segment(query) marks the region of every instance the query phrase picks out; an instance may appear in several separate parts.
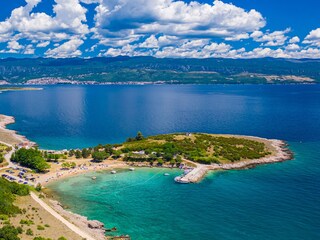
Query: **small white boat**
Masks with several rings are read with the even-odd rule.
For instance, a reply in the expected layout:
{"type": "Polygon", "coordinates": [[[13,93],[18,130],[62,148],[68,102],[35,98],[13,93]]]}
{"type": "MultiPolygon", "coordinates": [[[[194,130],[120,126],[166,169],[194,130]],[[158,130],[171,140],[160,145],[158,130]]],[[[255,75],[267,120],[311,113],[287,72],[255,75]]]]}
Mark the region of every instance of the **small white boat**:
{"type": "Polygon", "coordinates": [[[128,169],[131,171],[134,171],[136,169],[132,167],[128,169]]]}
{"type": "Polygon", "coordinates": [[[168,173],[164,173],[164,176],[169,176],[171,174],[168,173]]]}
{"type": "Polygon", "coordinates": [[[96,177],[94,176],[93,175],[92,180],[96,180],[96,177]]]}
{"type": "Polygon", "coordinates": [[[116,174],[116,172],[117,171],[113,170],[109,173],[114,174],[116,174]]]}

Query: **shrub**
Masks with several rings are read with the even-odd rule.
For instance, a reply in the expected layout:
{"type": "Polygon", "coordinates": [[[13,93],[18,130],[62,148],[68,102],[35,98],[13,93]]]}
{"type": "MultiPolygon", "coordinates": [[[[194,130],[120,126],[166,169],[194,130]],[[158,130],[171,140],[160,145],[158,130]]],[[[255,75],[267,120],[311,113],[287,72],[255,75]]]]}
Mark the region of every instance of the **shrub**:
{"type": "Polygon", "coordinates": [[[0,220],[8,220],[9,219],[8,215],[2,214],[0,214],[0,220]]]}
{"type": "Polygon", "coordinates": [[[26,235],[33,236],[34,234],[32,230],[31,229],[27,229],[26,231],[26,235]]]}
{"type": "Polygon", "coordinates": [[[43,225],[38,225],[37,228],[37,230],[45,230],[45,227],[41,226],[43,225]]]}
{"type": "Polygon", "coordinates": [[[31,220],[25,219],[21,219],[20,222],[20,224],[24,225],[28,225],[29,226],[34,224],[35,223],[31,220]]]}

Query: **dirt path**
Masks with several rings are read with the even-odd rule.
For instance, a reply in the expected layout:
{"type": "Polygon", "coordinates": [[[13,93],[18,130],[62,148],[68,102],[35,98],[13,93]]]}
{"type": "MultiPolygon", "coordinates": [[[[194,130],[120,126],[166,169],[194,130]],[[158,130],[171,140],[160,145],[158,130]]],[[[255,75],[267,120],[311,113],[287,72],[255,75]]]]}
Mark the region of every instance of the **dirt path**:
{"type": "Polygon", "coordinates": [[[38,197],[35,193],[31,192],[30,194],[33,199],[38,203],[39,203],[41,207],[42,207],[53,216],[64,224],[71,230],[83,238],[84,238],[87,240],[97,240],[85,232],[80,229],[76,226],[68,221],[55,211],[47,204],[38,197]]]}

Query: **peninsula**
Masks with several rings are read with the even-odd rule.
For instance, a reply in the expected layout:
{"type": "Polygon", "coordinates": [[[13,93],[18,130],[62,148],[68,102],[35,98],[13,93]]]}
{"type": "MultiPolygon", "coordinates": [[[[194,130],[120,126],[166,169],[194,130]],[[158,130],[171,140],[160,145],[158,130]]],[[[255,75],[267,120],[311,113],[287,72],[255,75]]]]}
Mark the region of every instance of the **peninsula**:
{"type": "Polygon", "coordinates": [[[77,236],[88,239],[105,239],[105,230],[103,224],[72,213],[64,209],[59,202],[50,199],[50,194],[42,188],[51,181],[91,171],[109,170],[108,174],[118,168],[131,169],[135,167],[151,167],[180,168],[185,172],[174,180],[179,183],[192,183],[199,182],[208,171],[250,168],[260,164],[274,163],[292,159],[293,155],[284,141],[247,136],[198,133],[175,133],[144,137],[141,132],[120,144],[100,144],[91,148],[65,150],[61,151],[41,150],[37,149],[34,143],[19,135],[14,131],[6,129],[5,126],[14,122],[14,117],[0,115],[0,154],[2,161],[0,170],[2,185],[13,184],[29,185],[31,190],[31,196],[24,186],[19,192],[11,192],[7,194],[20,195],[15,197],[17,201],[9,200],[11,205],[16,204],[20,208],[25,207],[26,211],[14,216],[12,212],[0,212],[5,215],[4,219],[11,219],[13,226],[12,230],[24,237],[23,239],[29,239],[26,234],[40,233],[52,237],[57,237],[52,229],[41,225],[45,223],[58,229],[71,239],[77,236]],[[22,221],[29,227],[23,235],[18,227],[22,221]],[[33,219],[28,218],[33,212],[33,208],[39,211],[33,219]]]}

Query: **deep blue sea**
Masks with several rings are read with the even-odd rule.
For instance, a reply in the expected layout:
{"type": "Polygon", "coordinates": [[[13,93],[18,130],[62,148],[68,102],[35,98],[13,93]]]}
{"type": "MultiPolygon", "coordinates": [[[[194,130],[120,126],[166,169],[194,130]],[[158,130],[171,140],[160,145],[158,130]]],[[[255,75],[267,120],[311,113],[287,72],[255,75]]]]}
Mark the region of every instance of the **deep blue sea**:
{"type": "Polygon", "coordinates": [[[320,85],[163,85],[155,86],[50,86],[41,91],[9,92],[0,94],[0,113],[14,116],[17,122],[9,127],[37,142],[42,148],[59,149],[91,146],[101,143],[113,143],[120,142],[140,131],[145,135],[174,132],[200,132],[241,134],[286,140],[295,154],[295,160],[276,164],[260,166],[255,169],[212,173],[199,184],[181,185],[174,183],[173,178],[180,172],[172,169],[168,178],[162,174],[169,170],[155,169],[138,169],[134,172],[122,171],[115,175],[103,172],[74,177],[55,183],[51,187],[59,196],[61,201],[73,211],[104,222],[108,228],[115,226],[119,229],[118,234],[129,234],[134,239],[188,239],[241,240],[320,239],[320,85]],[[91,175],[97,176],[96,183],[91,180],[91,175]]]}

